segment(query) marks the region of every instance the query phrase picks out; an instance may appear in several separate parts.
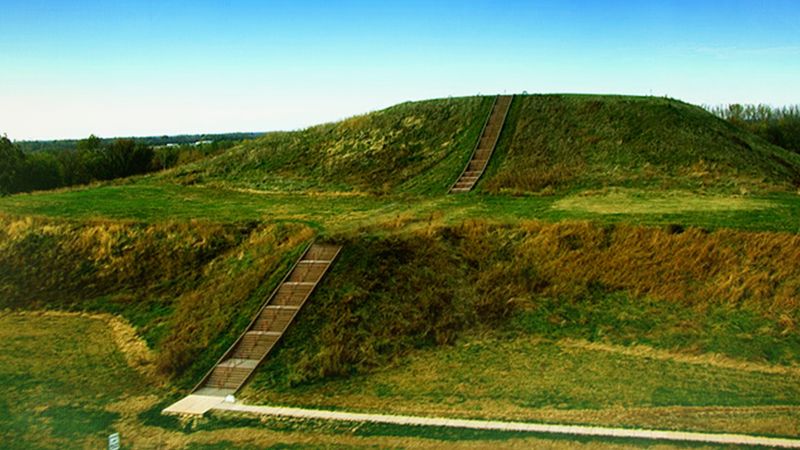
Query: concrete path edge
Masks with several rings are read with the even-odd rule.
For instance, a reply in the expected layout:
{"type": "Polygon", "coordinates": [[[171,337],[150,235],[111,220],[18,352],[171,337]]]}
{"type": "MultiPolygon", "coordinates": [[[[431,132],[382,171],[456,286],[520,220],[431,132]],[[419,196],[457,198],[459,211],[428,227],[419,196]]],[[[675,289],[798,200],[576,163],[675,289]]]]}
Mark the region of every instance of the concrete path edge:
{"type": "Polygon", "coordinates": [[[215,410],[273,416],[290,417],[296,418],[379,423],[415,426],[430,426],[488,430],[508,431],[603,437],[722,444],[764,446],[779,448],[800,448],[800,440],[795,439],[755,436],[740,434],[711,433],[634,429],[590,426],[567,425],[464,419],[456,419],[395,415],[371,414],[283,407],[245,405],[238,403],[219,402],[210,408],[215,410]]]}

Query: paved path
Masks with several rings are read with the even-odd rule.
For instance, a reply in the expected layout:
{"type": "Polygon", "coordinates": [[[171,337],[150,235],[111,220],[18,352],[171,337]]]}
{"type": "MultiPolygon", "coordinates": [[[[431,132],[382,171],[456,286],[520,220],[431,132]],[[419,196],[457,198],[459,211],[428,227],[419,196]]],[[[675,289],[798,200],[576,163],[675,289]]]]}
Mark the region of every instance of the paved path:
{"type": "Polygon", "coordinates": [[[723,444],[764,446],[780,448],[800,448],[800,440],[763,437],[735,434],[722,434],[670,431],[563,425],[556,425],[514,422],[436,418],[394,415],[368,414],[282,407],[252,406],[236,403],[220,402],[212,409],[275,416],[293,417],[298,418],[380,423],[404,425],[431,426],[538,433],[623,438],[723,444]]]}

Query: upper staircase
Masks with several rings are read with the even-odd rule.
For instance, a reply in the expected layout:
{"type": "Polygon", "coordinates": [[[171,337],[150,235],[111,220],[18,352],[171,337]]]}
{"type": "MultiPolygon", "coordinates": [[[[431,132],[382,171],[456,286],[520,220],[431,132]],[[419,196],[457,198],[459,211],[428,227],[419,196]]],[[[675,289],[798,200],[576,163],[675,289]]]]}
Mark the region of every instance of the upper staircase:
{"type": "Polygon", "coordinates": [[[235,393],[249,378],[282,336],[300,309],[328,270],[341,249],[341,246],[332,245],[312,244],[306,250],[278,287],[272,294],[246,330],[195,388],[193,393],[200,395],[223,396],[235,393]]]}
{"type": "Polygon", "coordinates": [[[481,133],[480,138],[476,144],[469,162],[466,166],[457,180],[450,188],[449,193],[467,192],[473,189],[485,170],[497,144],[513,99],[513,95],[498,95],[495,99],[492,109],[485,123],[481,133]]]}

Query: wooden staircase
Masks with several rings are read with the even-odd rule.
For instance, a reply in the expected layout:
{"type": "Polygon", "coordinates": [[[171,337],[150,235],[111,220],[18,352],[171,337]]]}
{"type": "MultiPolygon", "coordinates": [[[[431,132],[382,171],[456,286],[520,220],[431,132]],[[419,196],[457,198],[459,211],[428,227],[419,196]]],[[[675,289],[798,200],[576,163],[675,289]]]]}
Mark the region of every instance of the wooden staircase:
{"type": "Polygon", "coordinates": [[[469,192],[473,188],[485,170],[497,144],[513,99],[513,95],[498,95],[495,99],[492,109],[483,127],[480,137],[474,149],[470,160],[455,183],[451,186],[449,193],[469,192]]]}
{"type": "Polygon", "coordinates": [[[194,389],[193,393],[199,395],[222,396],[235,393],[248,379],[283,335],[302,306],[322,279],[341,249],[340,246],[333,245],[311,244],[269,298],[245,331],[194,389]]]}

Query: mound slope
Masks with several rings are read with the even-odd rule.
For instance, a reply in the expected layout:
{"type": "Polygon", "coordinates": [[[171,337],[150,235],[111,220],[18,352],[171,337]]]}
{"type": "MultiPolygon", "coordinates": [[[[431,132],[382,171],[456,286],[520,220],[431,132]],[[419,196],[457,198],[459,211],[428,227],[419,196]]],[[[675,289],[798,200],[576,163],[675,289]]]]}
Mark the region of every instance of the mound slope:
{"type": "Polygon", "coordinates": [[[644,97],[566,95],[519,96],[512,108],[510,119],[491,171],[482,187],[489,192],[548,192],[574,188],[598,188],[610,186],[659,188],[706,189],[739,192],[755,190],[790,189],[800,185],[800,156],[769,144],[759,138],[712,115],[701,108],[671,99],[644,97]]]}
{"type": "Polygon", "coordinates": [[[308,190],[361,191],[379,193],[394,191],[427,192],[444,192],[458,174],[466,161],[492,104],[493,97],[470,97],[399,104],[384,110],[350,118],[339,122],[320,125],[299,131],[270,133],[258,139],[250,141],[215,159],[175,172],[179,181],[185,183],[209,182],[231,186],[273,191],[303,191],[308,190]]]}

